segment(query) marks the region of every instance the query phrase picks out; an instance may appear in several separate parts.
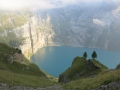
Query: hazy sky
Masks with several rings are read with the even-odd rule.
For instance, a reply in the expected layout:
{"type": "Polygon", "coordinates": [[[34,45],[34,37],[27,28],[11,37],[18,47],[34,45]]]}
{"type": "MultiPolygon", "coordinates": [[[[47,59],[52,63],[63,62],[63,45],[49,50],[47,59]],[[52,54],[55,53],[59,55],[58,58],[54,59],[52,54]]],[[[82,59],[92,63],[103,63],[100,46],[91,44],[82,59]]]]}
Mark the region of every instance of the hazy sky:
{"type": "Polygon", "coordinates": [[[45,9],[56,8],[62,7],[69,4],[77,4],[81,2],[90,3],[94,3],[92,2],[97,3],[99,3],[103,1],[110,1],[119,2],[120,0],[0,0],[0,9],[3,10],[15,10],[23,8],[29,8],[33,10],[41,9],[45,9]]]}

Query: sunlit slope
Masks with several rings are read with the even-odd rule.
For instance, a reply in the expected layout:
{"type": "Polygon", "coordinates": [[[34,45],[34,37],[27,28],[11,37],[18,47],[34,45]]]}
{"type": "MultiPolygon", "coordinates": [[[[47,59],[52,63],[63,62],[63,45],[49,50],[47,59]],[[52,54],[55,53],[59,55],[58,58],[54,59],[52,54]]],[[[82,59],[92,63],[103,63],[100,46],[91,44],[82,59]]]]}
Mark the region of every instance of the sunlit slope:
{"type": "Polygon", "coordinates": [[[12,12],[8,11],[9,12],[4,11],[0,11],[0,32],[4,31],[5,30],[13,29],[24,24],[25,24],[25,21],[26,23],[29,19],[29,16],[33,14],[27,11],[22,11],[24,12],[18,11],[19,12],[14,12],[10,11],[12,12]]]}
{"type": "MultiPolygon", "coordinates": [[[[93,90],[91,89],[97,90],[95,89],[103,85],[108,85],[110,83],[118,82],[119,84],[120,80],[120,69],[116,70],[112,70],[114,71],[107,70],[104,70],[97,75],[93,76],[95,77],[81,78],[80,80],[80,78],[74,81],[72,81],[64,85],[64,88],[67,88],[68,90],[72,88],[76,89],[80,90],[78,89],[83,90],[93,90]]],[[[114,85],[118,85],[116,84],[112,85],[114,86],[110,86],[113,87],[112,90],[119,90],[120,88],[114,85]]],[[[110,90],[108,86],[107,90],[110,90]]]]}

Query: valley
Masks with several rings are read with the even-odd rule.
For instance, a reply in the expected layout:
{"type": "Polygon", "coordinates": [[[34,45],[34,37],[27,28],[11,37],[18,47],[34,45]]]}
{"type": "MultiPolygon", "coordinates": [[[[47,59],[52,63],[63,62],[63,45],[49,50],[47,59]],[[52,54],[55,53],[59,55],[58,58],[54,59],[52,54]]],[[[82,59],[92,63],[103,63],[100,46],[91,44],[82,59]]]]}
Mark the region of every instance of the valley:
{"type": "Polygon", "coordinates": [[[39,0],[32,1],[24,0],[19,0],[16,2],[15,0],[11,0],[11,2],[6,0],[2,0],[0,3],[0,90],[46,90],[119,90],[120,88],[120,55],[120,4],[119,0],[97,0],[93,2],[86,0],[43,0],[45,1],[39,0]],[[91,56],[93,51],[96,51],[98,56],[93,58],[91,56]],[[85,58],[82,54],[87,51],[87,57],[85,58]]]}
{"type": "Polygon", "coordinates": [[[119,64],[120,62],[119,57],[120,59],[120,53],[118,52],[109,51],[105,50],[92,48],[78,47],[61,46],[49,46],[42,48],[37,51],[31,58],[31,61],[36,64],[39,68],[51,75],[55,77],[59,77],[59,76],[62,72],[70,67],[73,60],[76,56],[77,56],[81,57],[85,51],[86,53],[87,51],[87,59],[91,59],[92,58],[91,56],[93,51],[97,51],[96,52],[98,56],[96,59],[97,60],[101,63],[108,67],[110,69],[115,69],[117,64],[119,64]]]}
{"type": "Polygon", "coordinates": [[[40,10],[32,12],[32,11],[26,9],[18,11],[11,11],[7,12],[3,11],[0,12],[1,17],[0,18],[0,41],[9,45],[13,47],[20,47],[27,58],[30,59],[30,56],[36,52],[39,49],[45,46],[68,46],[81,47],[96,48],[115,51],[120,51],[119,45],[120,45],[119,39],[118,41],[120,31],[119,30],[119,22],[120,24],[119,17],[119,5],[114,4],[114,6],[112,3],[108,4],[109,3],[104,3],[104,5],[95,6],[94,4],[90,6],[84,5],[72,5],[64,7],[54,9],[46,10],[40,10]],[[108,5],[107,8],[104,6],[108,5]]]}

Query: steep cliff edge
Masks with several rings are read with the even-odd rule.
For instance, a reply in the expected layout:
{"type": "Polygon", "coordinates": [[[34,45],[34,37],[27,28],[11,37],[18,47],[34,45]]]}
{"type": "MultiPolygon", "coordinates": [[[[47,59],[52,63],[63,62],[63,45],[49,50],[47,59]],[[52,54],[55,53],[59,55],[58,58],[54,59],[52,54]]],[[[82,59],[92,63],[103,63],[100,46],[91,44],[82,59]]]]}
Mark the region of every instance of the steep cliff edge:
{"type": "Polygon", "coordinates": [[[96,6],[92,5],[83,7],[83,5],[68,5],[67,7],[63,7],[59,8],[40,11],[33,12],[28,10],[25,10],[13,12],[0,11],[0,42],[5,43],[14,47],[20,47],[27,58],[28,58],[40,48],[50,45],[60,45],[67,46],[84,47],[95,48],[99,48],[107,50],[120,51],[120,42],[118,38],[119,38],[120,30],[120,14],[119,5],[117,5],[113,3],[109,4],[106,3],[103,5],[96,6]],[[107,6],[108,8],[105,7],[107,6]]]}
{"type": "Polygon", "coordinates": [[[19,47],[22,49],[22,50],[26,57],[29,57],[33,54],[31,53],[35,53],[38,49],[48,45],[54,45],[53,41],[52,40],[54,36],[54,33],[50,27],[47,27],[46,23],[43,19],[43,21],[39,18],[40,17],[35,16],[31,17],[29,22],[28,22],[24,25],[19,28],[19,27],[16,29],[17,33],[22,33],[22,38],[26,38],[24,40],[24,44],[19,47]]]}
{"type": "Polygon", "coordinates": [[[48,15],[46,18],[47,19],[42,19],[41,17],[29,12],[27,13],[22,12],[20,13],[15,12],[9,13],[4,12],[0,13],[0,42],[5,43],[13,47],[19,47],[22,51],[25,56],[29,59],[30,59],[30,56],[38,50],[38,49],[48,45],[52,45],[54,44],[52,40],[54,36],[54,31],[53,31],[51,26],[50,23],[50,19],[48,15]]]}

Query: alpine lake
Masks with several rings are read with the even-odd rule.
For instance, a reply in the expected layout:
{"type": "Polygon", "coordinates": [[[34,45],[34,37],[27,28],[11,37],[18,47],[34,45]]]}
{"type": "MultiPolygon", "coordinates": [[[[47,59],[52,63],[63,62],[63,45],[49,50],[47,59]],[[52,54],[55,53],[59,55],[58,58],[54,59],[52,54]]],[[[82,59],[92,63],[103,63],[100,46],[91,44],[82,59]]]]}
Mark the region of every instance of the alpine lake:
{"type": "Polygon", "coordinates": [[[86,52],[87,52],[87,59],[91,59],[91,54],[92,56],[93,51],[96,51],[97,55],[97,60],[108,67],[110,69],[114,69],[120,62],[120,52],[117,52],[105,50],[92,48],[75,47],[63,46],[49,46],[42,48],[37,51],[31,58],[31,61],[37,65],[38,65],[39,68],[44,71],[48,74],[55,77],[59,77],[59,75],[71,66],[73,59],[77,56],[81,56],[79,57],[83,56],[83,53],[86,52]]]}

